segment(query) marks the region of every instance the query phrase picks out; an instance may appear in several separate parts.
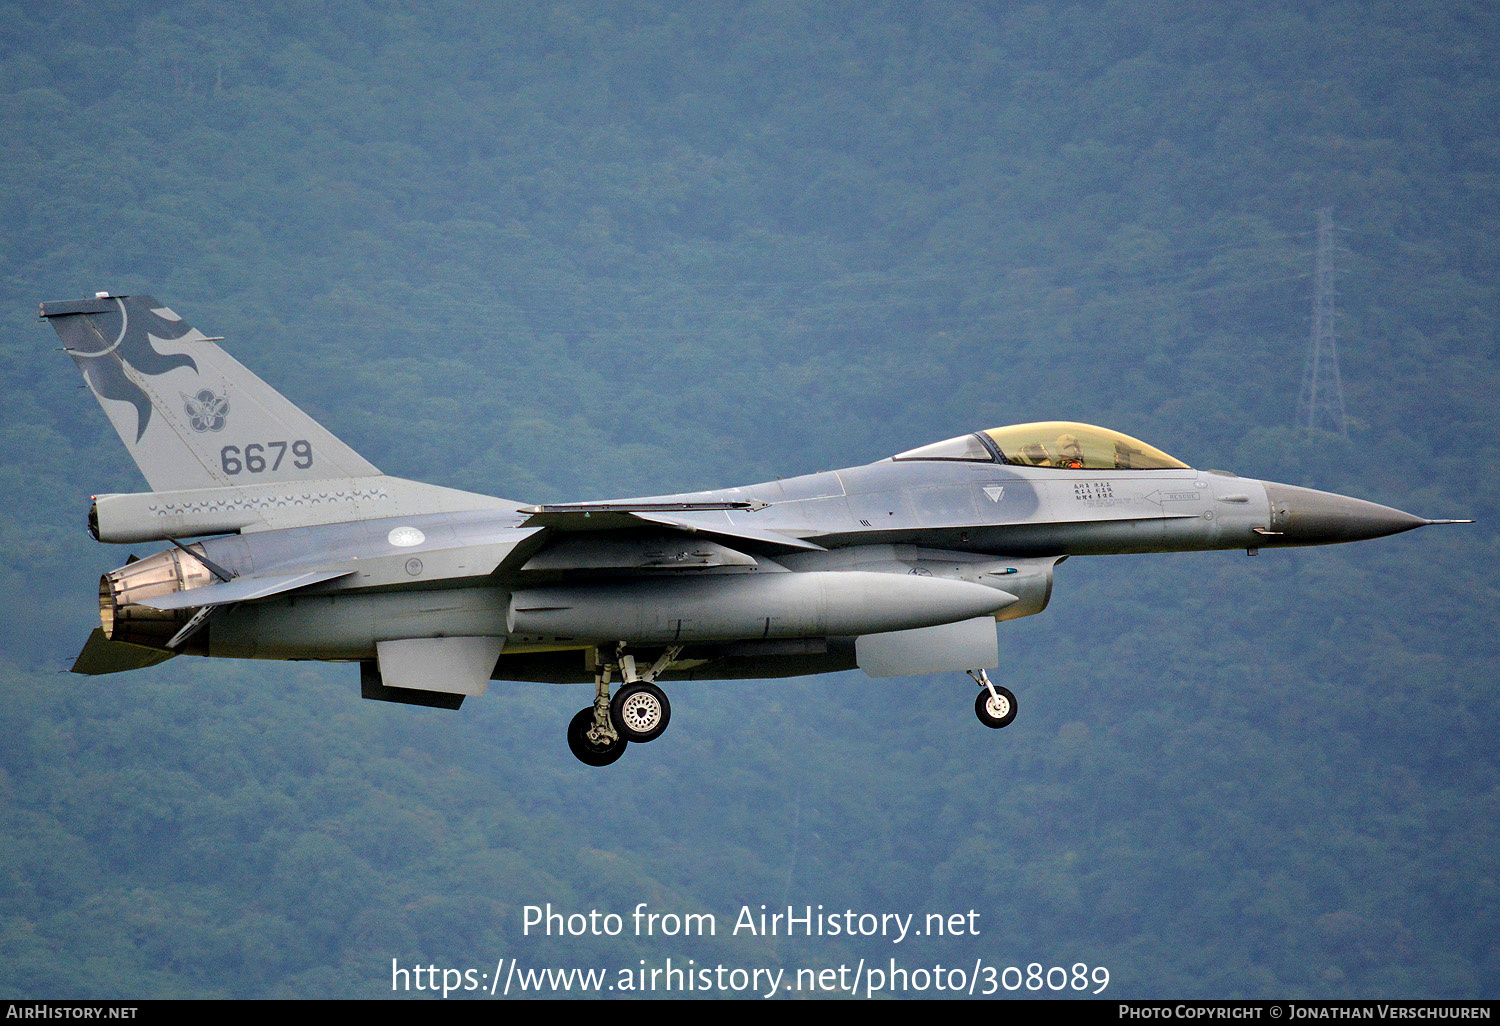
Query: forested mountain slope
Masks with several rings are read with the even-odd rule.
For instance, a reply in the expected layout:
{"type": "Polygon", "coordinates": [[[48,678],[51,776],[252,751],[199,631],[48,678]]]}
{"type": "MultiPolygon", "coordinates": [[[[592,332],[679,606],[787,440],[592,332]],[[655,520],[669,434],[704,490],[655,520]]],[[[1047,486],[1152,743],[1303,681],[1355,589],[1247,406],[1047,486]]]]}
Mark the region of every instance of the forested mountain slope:
{"type": "Polygon", "coordinates": [[[0,593],[12,598],[0,634],[0,987],[17,996],[383,996],[391,960],[486,967],[502,956],[560,965],[682,962],[819,968],[861,958],[1109,966],[1108,996],[1495,996],[1500,787],[1497,771],[1497,239],[1500,86],[1493,5],[1312,4],[268,4],[0,3],[0,593]],[[1050,610],[1003,627],[1001,679],[1019,694],[1021,718],[998,735],[975,724],[962,677],[680,685],[672,731],[602,774],[577,765],[562,740],[581,690],[500,684],[456,714],[361,703],[350,667],[181,660],[126,676],[60,676],[96,620],[94,578],[126,559],[83,532],[88,494],[145,487],[35,307],[102,289],[156,294],[390,474],[540,502],[729,485],[865,462],[968,430],[1039,418],[1095,421],[1140,437],[1193,465],[1341,491],[1435,517],[1475,516],[1479,523],[1321,551],[1073,559],[1060,569],[1050,610]],[[1351,427],[1348,439],[1292,427],[1311,310],[1314,211],[1327,205],[1339,224],[1339,347],[1351,427]],[[741,904],[983,914],[981,936],[893,947],[887,940],[725,937],[741,904]],[[522,937],[524,904],[629,912],[637,904],[721,917],[715,940],[522,937]]]}

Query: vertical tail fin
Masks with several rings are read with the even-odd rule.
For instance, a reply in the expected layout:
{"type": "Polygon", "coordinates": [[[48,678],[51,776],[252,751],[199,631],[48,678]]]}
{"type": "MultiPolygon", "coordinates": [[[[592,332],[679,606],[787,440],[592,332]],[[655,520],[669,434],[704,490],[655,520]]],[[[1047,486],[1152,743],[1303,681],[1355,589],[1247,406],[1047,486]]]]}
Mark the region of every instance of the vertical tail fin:
{"type": "Polygon", "coordinates": [[[153,491],[162,491],[379,475],[375,467],[168,308],[148,296],[99,296],[94,299],[43,303],[39,314],[52,324],[153,491]]]}

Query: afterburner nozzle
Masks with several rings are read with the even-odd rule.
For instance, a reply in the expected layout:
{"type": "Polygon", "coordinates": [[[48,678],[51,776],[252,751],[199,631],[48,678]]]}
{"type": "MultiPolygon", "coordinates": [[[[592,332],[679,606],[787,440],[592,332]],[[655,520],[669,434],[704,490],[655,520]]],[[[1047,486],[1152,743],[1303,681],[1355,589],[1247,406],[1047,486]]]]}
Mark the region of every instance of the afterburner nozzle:
{"type": "Polygon", "coordinates": [[[162,611],[142,604],[142,600],[205,586],[213,582],[214,577],[200,560],[198,552],[172,549],[130,563],[100,578],[99,605],[102,628],[107,639],[141,646],[161,648],[174,636],[191,614],[189,610],[162,611]]]}

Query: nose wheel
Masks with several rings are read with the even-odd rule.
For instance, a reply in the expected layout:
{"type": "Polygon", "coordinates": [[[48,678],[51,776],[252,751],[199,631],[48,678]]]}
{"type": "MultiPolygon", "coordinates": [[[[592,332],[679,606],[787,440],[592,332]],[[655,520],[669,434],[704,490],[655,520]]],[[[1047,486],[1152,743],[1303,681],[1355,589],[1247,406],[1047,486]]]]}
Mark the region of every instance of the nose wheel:
{"type": "Polygon", "coordinates": [[[991,729],[1000,729],[1010,724],[1017,715],[1018,705],[1014,694],[1007,688],[993,684],[984,669],[967,672],[982,688],[976,697],[975,712],[980,722],[991,729]]]}

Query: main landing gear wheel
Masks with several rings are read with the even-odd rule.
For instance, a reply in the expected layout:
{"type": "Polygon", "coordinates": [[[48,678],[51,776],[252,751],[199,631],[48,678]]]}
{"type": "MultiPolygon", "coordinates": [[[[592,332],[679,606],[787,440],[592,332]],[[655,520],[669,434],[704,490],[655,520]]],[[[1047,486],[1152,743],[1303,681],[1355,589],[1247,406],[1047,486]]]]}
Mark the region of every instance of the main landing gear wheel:
{"type": "Polygon", "coordinates": [[[975,708],[976,716],[985,726],[995,729],[1003,728],[1015,719],[1018,709],[1015,697],[1011,691],[999,685],[994,685],[995,695],[991,695],[988,688],[982,689],[976,697],[975,708]]]}
{"type": "Polygon", "coordinates": [[[644,743],[658,738],[669,724],[671,711],[667,696],[660,688],[649,682],[639,682],[625,685],[617,691],[611,702],[610,712],[613,725],[622,738],[633,742],[644,743]]]}
{"type": "Polygon", "coordinates": [[[597,742],[589,739],[588,733],[595,725],[595,710],[592,705],[579,711],[571,721],[567,730],[567,738],[570,749],[576,758],[588,765],[601,767],[610,765],[621,757],[628,743],[623,735],[613,742],[606,738],[597,742]]]}

